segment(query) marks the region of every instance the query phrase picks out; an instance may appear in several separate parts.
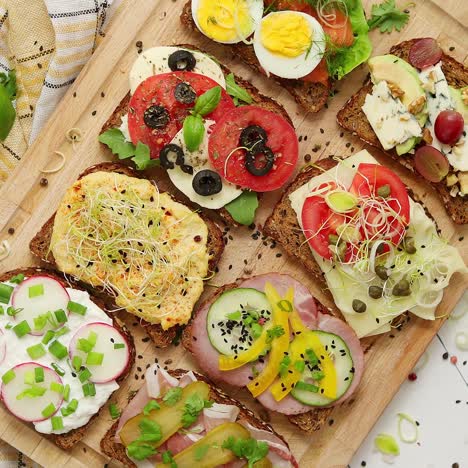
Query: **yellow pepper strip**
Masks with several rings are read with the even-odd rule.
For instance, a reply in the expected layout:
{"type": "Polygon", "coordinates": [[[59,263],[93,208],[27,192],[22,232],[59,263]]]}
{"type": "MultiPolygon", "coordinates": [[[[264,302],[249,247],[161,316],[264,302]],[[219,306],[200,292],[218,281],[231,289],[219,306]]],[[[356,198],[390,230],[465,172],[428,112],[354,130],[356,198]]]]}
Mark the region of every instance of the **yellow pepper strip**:
{"type": "Polygon", "coordinates": [[[289,333],[289,313],[281,309],[281,298],[276,290],[270,283],[266,283],[265,288],[265,294],[272,307],[272,321],[274,327],[278,326],[283,328],[284,332],[281,336],[274,338],[271,344],[268,363],[259,375],[249,383],[248,388],[252,395],[256,397],[265,391],[273,382],[278,374],[280,364],[285,355],[288,351],[290,338],[289,333]]]}

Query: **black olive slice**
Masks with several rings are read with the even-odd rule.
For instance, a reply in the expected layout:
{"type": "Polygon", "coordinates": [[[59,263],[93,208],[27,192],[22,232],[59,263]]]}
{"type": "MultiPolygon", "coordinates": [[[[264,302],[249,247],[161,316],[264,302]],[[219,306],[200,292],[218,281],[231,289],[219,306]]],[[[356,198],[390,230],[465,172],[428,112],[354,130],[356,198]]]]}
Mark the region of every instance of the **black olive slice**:
{"type": "Polygon", "coordinates": [[[268,139],[266,131],[261,127],[257,125],[251,125],[242,130],[239,142],[240,146],[248,148],[254,151],[258,151],[259,149],[263,149],[268,139]]]}
{"type": "Polygon", "coordinates": [[[247,169],[252,175],[259,176],[263,176],[267,174],[272,169],[274,164],[275,158],[273,151],[269,147],[265,147],[257,151],[247,152],[245,159],[245,165],[247,169]]]}
{"type": "Polygon", "coordinates": [[[209,170],[202,170],[195,175],[192,181],[193,188],[196,193],[202,196],[207,196],[214,195],[218,193],[222,190],[222,182],[221,178],[219,174],[213,171],[209,170]]]}
{"type": "Polygon", "coordinates": [[[182,171],[183,172],[190,175],[193,175],[193,167],[189,165],[185,164],[182,164],[180,167],[182,171]]]}
{"type": "Polygon", "coordinates": [[[162,129],[166,127],[170,120],[170,117],[168,112],[163,106],[153,105],[148,107],[145,111],[143,116],[144,122],[149,128],[154,129],[162,129]]]}
{"type": "Polygon", "coordinates": [[[178,50],[170,55],[168,59],[168,65],[172,71],[191,71],[195,68],[196,64],[196,60],[193,54],[186,50],[178,50]]]}
{"type": "Polygon", "coordinates": [[[184,82],[181,82],[176,85],[174,93],[175,99],[179,102],[185,104],[190,104],[194,103],[197,97],[195,90],[188,84],[184,82]]]}
{"type": "Polygon", "coordinates": [[[184,155],[183,151],[181,147],[175,144],[167,144],[161,149],[159,157],[161,166],[166,169],[174,169],[175,165],[184,166],[184,155]]]}

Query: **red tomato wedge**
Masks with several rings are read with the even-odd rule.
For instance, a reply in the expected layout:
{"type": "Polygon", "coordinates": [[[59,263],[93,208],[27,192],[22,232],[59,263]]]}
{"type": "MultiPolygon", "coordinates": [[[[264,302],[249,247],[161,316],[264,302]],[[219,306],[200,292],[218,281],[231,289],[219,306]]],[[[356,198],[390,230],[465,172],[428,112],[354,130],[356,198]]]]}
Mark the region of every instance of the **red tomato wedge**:
{"type": "Polygon", "coordinates": [[[366,223],[363,227],[364,234],[370,239],[374,237],[390,241],[397,246],[404,237],[405,231],[405,227],[410,223],[410,207],[409,198],[406,187],[399,177],[391,170],[381,165],[362,163],[359,166],[349,191],[360,197],[365,205],[366,200],[376,200],[372,203],[369,203],[369,208],[365,210],[366,223]],[[390,195],[384,199],[378,195],[378,188],[388,185],[390,189],[390,195]],[[379,209],[374,203],[380,202],[384,209],[379,209]]]}
{"type": "Polygon", "coordinates": [[[209,141],[209,158],[214,167],[220,175],[233,184],[259,192],[266,192],[275,190],[283,186],[295,170],[298,159],[298,141],[294,128],[280,115],[256,106],[241,106],[230,111],[212,127],[212,132],[209,141]],[[273,167],[266,175],[258,176],[251,174],[246,167],[246,150],[238,149],[240,145],[239,141],[242,130],[253,125],[260,126],[265,130],[267,137],[266,144],[272,151],[275,158],[273,167]]]}
{"type": "MultiPolygon", "coordinates": [[[[132,142],[136,145],[139,141],[149,146],[153,160],[159,157],[159,153],[163,146],[169,143],[182,127],[184,120],[195,104],[183,104],[175,99],[175,89],[178,84],[183,82],[189,84],[193,89],[198,97],[219,84],[210,78],[193,72],[174,72],[151,76],[141,83],[135,91],[129,102],[128,123],[129,132],[132,142]],[[144,119],[145,111],[151,106],[162,106],[168,113],[168,123],[162,128],[151,128],[146,125],[144,119]]],[[[232,99],[223,88],[220,102],[216,109],[204,118],[217,121],[235,106],[232,99]]]]}

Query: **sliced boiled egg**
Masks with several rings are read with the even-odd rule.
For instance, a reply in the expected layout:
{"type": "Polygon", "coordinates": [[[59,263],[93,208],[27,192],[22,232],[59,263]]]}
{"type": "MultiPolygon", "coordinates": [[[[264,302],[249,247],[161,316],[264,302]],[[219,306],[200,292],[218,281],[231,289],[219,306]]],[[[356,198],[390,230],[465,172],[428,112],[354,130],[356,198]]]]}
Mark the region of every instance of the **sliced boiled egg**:
{"type": "MultiPolygon", "coordinates": [[[[164,73],[169,73],[172,71],[169,65],[169,57],[180,50],[189,50],[178,47],[168,46],[157,46],[144,51],[138,56],[131,69],[129,77],[131,94],[135,91],[139,84],[151,76],[164,73]]],[[[189,71],[192,71],[211,78],[225,88],[226,86],[225,78],[221,68],[214,60],[205,54],[197,51],[189,51],[193,56],[195,60],[195,67],[189,71]]]]}
{"type": "Polygon", "coordinates": [[[195,23],[198,28],[203,34],[216,42],[229,44],[244,41],[253,33],[259,24],[263,15],[263,0],[192,0],[192,15],[195,23]]]}
{"type": "Polygon", "coordinates": [[[205,133],[203,141],[198,150],[191,152],[187,149],[182,130],[175,136],[171,143],[176,145],[183,149],[184,157],[184,165],[190,166],[193,170],[191,174],[182,170],[181,166],[175,164],[173,169],[167,169],[167,172],[173,184],[193,202],[203,207],[211,209],[217,209],[221,208],[241,195],[242,191],[232,184],[220,177],[222,186],[220,192],[215,194],[206,196],[201,195],[194,190],[193,185],[194,178],[197,173],[204,170],[208,170],[216,172],[209,161],[208,152],[208,142],[211,128],[215,121],[206,120],[204,124],[205,126],[205,133]]]}
{"type": "Polygon", "coordinates": [[[323,57],[325,50],[325,33],[317,20],[308,14],[294,11],[278,11],[269,14],[263,18],[254,35],[254,47],[256,55],[262,67],[267,73],[271,73],[279,77],[290,79],[296,79],[306,76],[315,69],[323,57]]]}

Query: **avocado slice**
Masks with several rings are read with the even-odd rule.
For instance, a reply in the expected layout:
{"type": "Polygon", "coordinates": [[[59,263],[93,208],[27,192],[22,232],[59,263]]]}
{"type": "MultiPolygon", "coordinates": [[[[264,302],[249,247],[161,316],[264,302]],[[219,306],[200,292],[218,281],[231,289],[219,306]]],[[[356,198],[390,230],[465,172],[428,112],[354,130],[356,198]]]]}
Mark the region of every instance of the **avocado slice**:
{"type": "Polygon", "coordinates": [[[421,138],[417,137],[411,137],[413,138],[409,138],[406,142],[399,144],[395,147],[397,154],[400,156],[404,154],[409,153],[421,140],[421,138]]]}
{"type": "MultiPolygon", "coordinates": [[[[401,98],[402,103],[407,107],[415,100],[422,96],[425,98],[426,94],[422,86],[422,82],[416,69],[407,62],[392,54],[372,57],[368,62],[371,74],[372,81],[376,84],[383,80],[396,85],[405,93],[401,98]]],[[[428,115],[426,105],[424,110],[416,116],[421,126],[424,126],[428,115]]]]}
{"type": "Polygon", "coordinates": [[[455,110],[461,113],[464,119],[465,123],[468,123],[468,105],[464,104],[462,97],[462,93],[467,92],[468,86],[460,89],[449,86],[450,95],[455,106],[455,110]]]}

